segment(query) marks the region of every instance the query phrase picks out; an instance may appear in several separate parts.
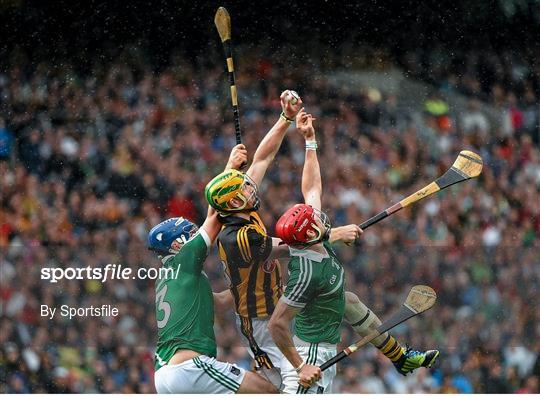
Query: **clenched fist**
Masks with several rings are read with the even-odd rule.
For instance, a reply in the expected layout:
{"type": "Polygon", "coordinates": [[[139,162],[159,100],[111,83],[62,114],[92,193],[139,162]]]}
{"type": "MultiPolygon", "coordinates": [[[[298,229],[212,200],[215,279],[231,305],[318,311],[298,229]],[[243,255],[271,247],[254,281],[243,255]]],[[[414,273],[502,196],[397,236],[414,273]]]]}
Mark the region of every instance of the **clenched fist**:
{"type": "Polygon", "coordinates": [[[243,165],[247,163],[247,150],[244,144],[239,144],[234,146],[232,150],[227,164],[226,169],[240,169],[243,165]]]}
{"type": "Polygon", "coordinates": [[[350,224],[345,226],[337,227],[333,228],[331,232],[330,239],[331,242],[342,242],[348,245],[352,244],[363,234],[363,230],[359,226],[355,224],[350,224]]]}
{"type": "Polygon", "coordinates": [[[299,373],[299,384],[306,388],[310,387],[317,381],[321,378],[321,369],[317,366],[306,364],[301,369],[299,373]]]}

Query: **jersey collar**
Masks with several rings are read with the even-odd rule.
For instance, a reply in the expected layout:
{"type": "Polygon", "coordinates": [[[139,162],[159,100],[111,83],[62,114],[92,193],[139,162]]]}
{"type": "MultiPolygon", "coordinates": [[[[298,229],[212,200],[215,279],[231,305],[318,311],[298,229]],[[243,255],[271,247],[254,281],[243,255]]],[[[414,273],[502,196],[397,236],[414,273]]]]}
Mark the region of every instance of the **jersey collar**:
{"type": "Polygon", "coordinates": [[[251,222],[251,217],[249,220],[235,215],[230,215],[228,216],[219,218],[222,224],[233,225],[243,225],[251,222]]]}
{"type": "Polygon", "coordinates": [[[228,215],[230,216],[222,217],[220,216],[219,220],[220,220],[222,224],[231,225],[242,225],[249,224],[255,221],[256,221],[256,211],[253,211],[249,212],[249,219],[246,219],[242,217],[238,216],[234,214],[228,215]]]}
{"type": "Polygon", "coordinates": [[[313,250],[307,249],[298,249],[291,247],[289,247],[290,254],[291,256],[302,257],[306,258],[312,261],[318,262],[322,262],[325,258],[329,258],[330,256],[327,251],[325,246],[325,249],[324,247],[325,252],[324,254],[313,250]]]}

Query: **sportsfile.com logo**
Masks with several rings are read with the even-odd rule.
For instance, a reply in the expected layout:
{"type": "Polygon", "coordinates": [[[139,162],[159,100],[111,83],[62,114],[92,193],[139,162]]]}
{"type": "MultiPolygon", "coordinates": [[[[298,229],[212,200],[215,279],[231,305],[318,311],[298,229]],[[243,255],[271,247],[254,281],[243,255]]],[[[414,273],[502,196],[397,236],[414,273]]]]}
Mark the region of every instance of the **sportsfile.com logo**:
{"type": "Polygon", "coordinates": [[[70,280],[97,280],[103,282],[110,280],[149,279],[147,280],[166,279],[177,279],[179,274],[180,264],[175,268],[170,267],[150,268],[141,267],[134,271],[131,267],[126,267],[120,264],[108,264],[104,267],[89,267],[75,268],[69,267],[65,268],[53,267],[45,267],[41,269],[41,279],[52,283],[56,283],[61,280],[65,279],[70,280]]]}

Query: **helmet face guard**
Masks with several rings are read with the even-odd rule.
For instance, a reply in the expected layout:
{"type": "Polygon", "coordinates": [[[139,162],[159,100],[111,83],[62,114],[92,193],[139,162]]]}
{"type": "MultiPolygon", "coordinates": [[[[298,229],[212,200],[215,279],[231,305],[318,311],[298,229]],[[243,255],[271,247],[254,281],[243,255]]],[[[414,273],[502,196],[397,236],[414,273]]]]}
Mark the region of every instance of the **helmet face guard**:
{"type": "Polygon", "coordinates": [[[287,244],[296,248],[305,248],[318,243],[328,238],[331,226],[328,216],[319,210],[305,204],[297,204],[288,210],[281,216],[276,225],[276,235],[287,244]]]}
{"type": "Polygon", "coordinates": [[[242,197],[244,202],[242,209],[238,208],[235,210],[258,210],[260,206],[260,201],[258,187],[256,183],[246,174],[244,176],[244,183],[242,184],[240,193],[236,196],[239,198],[242,197]],[[251,188],[252,190],[248,197],[243,193],[247,188],[251,188]],[[254,203],[248,208],[247,206],[251,200],[254,203]]]}
{"type": "Polygon", "coordinates": [[[228,214],[245,211],[258,210],[260,206],[260,202],[257,184],[245,173],[235,170],[228,170],[217,176],[208,183],[205,189],[205,196],[209,204],[221,214],[228,214]],[[236,207],[232,205],[233,198],[238,200],[242,203],[236,207]]]}

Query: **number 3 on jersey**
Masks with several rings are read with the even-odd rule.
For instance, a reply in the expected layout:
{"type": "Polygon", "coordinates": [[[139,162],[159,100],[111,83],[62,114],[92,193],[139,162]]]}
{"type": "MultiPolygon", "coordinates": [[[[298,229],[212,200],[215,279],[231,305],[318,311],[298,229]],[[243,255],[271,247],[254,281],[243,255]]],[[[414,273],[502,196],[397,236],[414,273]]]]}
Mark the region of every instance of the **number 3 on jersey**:
{"type": "Polygon", "coordinates": [[[156,302],[157,314],[156,316],[158,329],[164,328],[169,320],[171,312],[171,307],[168,302],[164,300],[167,292],[168,286],[164,284],[164,287],[159,290],[156,294],[156,302]],[[160,312],[164,313],[161,319],[158,318],[161,316],[160,312]]]}

